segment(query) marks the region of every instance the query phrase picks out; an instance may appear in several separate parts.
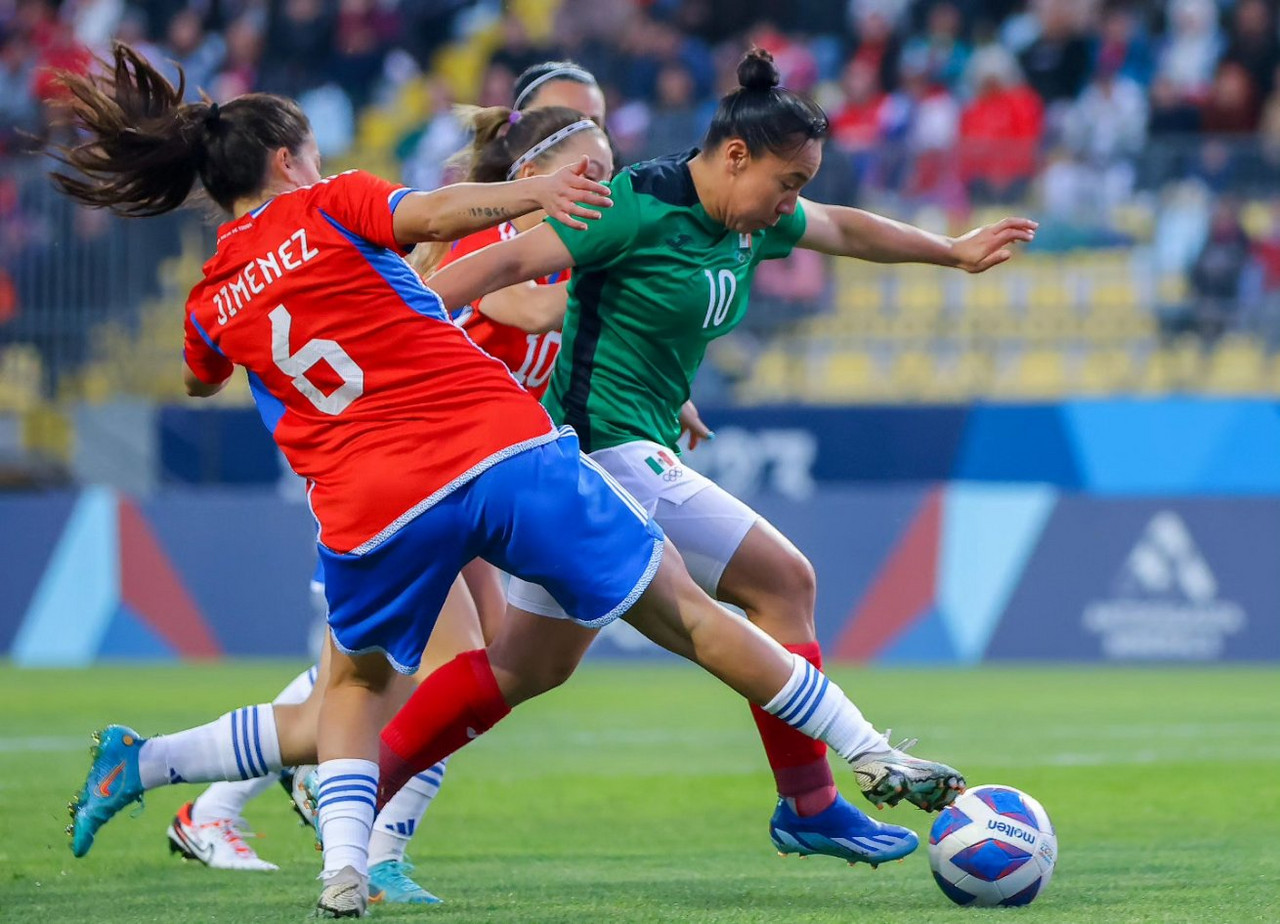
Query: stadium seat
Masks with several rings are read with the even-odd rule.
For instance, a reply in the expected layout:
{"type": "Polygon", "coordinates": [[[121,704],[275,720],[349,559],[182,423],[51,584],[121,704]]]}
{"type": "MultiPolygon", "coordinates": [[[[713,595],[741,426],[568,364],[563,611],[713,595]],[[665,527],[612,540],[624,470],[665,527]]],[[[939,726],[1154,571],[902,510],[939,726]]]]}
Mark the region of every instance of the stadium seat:
{"type": "Polygon", "coordinates": [[[1248,395],[1265,393],[1268,362],[1261,345],[1255,340],[1241,335],[1232,335],[1222,339],[1211,353],[1202,386],[1208,393],[1228,395],[1248,395]]]}

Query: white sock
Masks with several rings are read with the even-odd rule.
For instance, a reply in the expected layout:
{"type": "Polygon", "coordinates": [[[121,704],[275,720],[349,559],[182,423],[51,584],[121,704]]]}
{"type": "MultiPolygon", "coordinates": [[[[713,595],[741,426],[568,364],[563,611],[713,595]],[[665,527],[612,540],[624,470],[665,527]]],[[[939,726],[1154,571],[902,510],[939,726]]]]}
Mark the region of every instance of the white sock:
{"type": "MultiPolygon", "coordinates": [[[[242,819],[245,806],[272,786],[276,780],[272,775],[231,782],[225,781],[215,782],[195,799],[191,813],[192,820],[198,825],[211,823],[223,819],[242,819]]],[[[313,665],[295,677],[273,700],[273,704],[296,704],[305,701],[314,687],[317,668],[313,665]]]]}
{"type": "Polygon", "coordinates": [[[448,757],[426,770],[414,776],[386,805],[376,818],[369,845],[369,865],[374,866],[381,862],[402,860],[408,843],[413,836],[430,804],[438,793],[443,780],[448,757]]]}
{"type": "Polygon", "coordinates": [[[139,752],[140,779],[145,790],[170,783],[249,779],[278,771],[282,766],[273,708],[269,703],[235,710],[206,725],[173,734],[154,737],[143,742],[139,752]]]}
{"type": "Polygon", "coordinates": [[[763,709],[804,734],[823,741],[843,758],[848,761],[881,744],[884,738],[864,717],[838,686],[802,657],[793,654],[793,671],[786,684],[763,709]]]}
{"type": "Polygon", "coordinates": [[[297,675],[278,695],[272,702],[278,704],[290,705],[302,703],[308,698],[314,688],[318,669],[315,664],[297,675]]]}
{"type": "Polygon", "coordinates": [[[324,846],[324,869],[321,878],[328,878],[350,865],[361,875],[368,875],[368,846],[375,814],[375,803],[378,786],[379,771],[377,762],[351,758],[323,761],[318,768],[318,815],[319,829],[324,846]]]}

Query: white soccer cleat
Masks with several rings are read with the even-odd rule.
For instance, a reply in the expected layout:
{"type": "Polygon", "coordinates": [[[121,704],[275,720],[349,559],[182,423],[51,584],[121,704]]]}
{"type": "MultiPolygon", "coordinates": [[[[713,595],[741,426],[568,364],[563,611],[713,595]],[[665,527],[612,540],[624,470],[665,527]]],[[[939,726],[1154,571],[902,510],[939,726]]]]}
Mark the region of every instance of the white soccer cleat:
{"type": "Polygon", "coordinates": [[[313,915],[318,918],[332,918],[363,917],[367,912],[369,901],[368,877],[360,875],[352,866],[346,866],[335,874],[324,880],[325,884],[313,915]]]}
{"type": "Polygon", "coordinates": [[[904,799],[926,811],[938,811],[950,804],[959,795],[965,791],[966,783],[963,774],[947,765],[914,757],[904,752],[916,743],[915,738],[902,742],[896,747],[888,745],[890,732],[886,732],[879,745],[855,758],[851,763],[864,796],[878,807],[893,806],[904,799]]]}
{"type": "Polygon", "coordinates": [[[261,859],[246,841],[235,819],[221,819],[198,825],[190,817],[193,803],[189,802],[182,806],[167,831],[171,853],[179,853],[186,859],[195,860],[211,868],[248,871],[276,871],[278,866],[261,859]]]}

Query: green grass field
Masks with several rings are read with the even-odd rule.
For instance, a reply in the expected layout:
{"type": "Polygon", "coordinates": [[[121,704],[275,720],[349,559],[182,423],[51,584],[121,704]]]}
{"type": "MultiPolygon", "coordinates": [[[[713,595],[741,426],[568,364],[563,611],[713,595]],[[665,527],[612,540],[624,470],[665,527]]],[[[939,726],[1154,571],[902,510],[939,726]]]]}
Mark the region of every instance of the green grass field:
{"type": "MultiPolygon", "coordinates": [[[[766,837],[772,784],[744,705],[715,683],[685,665],[619,666],[593,664],[559,691],[526,706],[452,762],[446,784],[412,850],[423,883],[448,902],[435,908],[377,908],[376,919],[463,922],[951,922],[996,917],[1031,922],[1275,922],[1280,911],[1280,673],[1262,669],[1148,670],[1035,668],[832,671],[873,721],[921,738],[920,752],[959,765],[972,783],[999,782],[1025,789],[1042,800],[1059,829],[1060,861],[1051,888],[1030,908],[983,911],[953,907],[932,884],[924,848],[897,865],[849,868],[836,860],[777,858],[766,837]]],[[[32,672],[0,667],[0,820],[0,920],[43,922],[296,922],[305,918],[317,892],[318,856],[277,788],[249,807],[260,854],[282,866],[274,875],[211,871],[168,855],[164,831],[174,809],[199,790],[191,785],[156,791],[138,817],[120,816],[103,830],[91,855],[77,862],[67,847],[65,802],[83,781],[88,731],[112,720],[132,724],[145,734],[202,722],[238,704],[269,700],[298,666],[256,663],[32,672]]],[[[881,815],[926,834],[931,817],[904,805],[881,815]]]]}

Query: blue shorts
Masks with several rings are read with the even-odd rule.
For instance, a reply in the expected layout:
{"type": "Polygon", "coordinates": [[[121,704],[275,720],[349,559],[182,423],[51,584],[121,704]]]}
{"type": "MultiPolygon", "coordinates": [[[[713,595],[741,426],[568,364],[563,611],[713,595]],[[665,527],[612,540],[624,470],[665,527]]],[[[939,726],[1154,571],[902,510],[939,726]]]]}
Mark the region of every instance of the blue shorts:
{"type": "Polygon", "coordinates": [[[429,508],[369,552],[357,556],[319,549],[332,634],[338,647],[349,654],[383,651],[397,671],[413,674],[452,584],[465,564],[478,556],[518,578],[544,586],[573,620],[592,629],[606,625],[625,613],[645,590],[662,561],[663,532],[630,495],[582,455],[574,431],[564,427],[559,438],[500,461],[429,508]]]}

